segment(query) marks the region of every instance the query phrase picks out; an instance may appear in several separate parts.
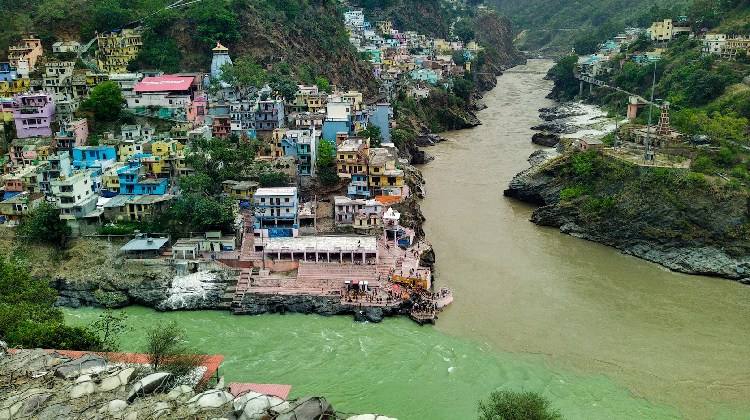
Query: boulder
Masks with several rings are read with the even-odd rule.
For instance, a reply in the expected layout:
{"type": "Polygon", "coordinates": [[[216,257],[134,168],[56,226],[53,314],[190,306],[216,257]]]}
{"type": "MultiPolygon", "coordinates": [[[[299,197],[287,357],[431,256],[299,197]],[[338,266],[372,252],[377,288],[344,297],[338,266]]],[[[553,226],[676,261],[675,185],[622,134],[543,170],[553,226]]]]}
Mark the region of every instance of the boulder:
{"type": "Polygon", "coordinates": [[[221,390],[210,390],[196,395],[186,402],[187,406],[194,412],[198,412],[207,409],[219,408],[233,401],[234,397],[228,392],[221,390]]]}
{"type": "Polygon", "coordinates": [[[165,402],[157,402],[154,407],[151,416],[153,418],[158,418],[162,416],[167,416],[172,413],[170,407],[169,403],[165,402]]]}
{"type": "Polygon", "coordinates": [[[128,407],[128,403],[126,401],[117,399],[118,400],[113,400],[104,405],[99,409],[99,413],[107,415],[111,415],[119,413],[123,411],[128,407]]]}
{"type": "Polygon", "coordinates": [[[107,360],[100,356],[92,354],[87,354],[79,358],[59,365],[55,371],[55,375],[61,378],[68,379],[79,376],[83,374],[91,373],[101,371],[107,367],[107,360]]]}
{"type": "Polygon", "coordinates": [[[115,372],[103,378],[96,389],[100,392],[106,392],[114,390],[120,387],[128,384],[132,380],[135,375],[135,368],[128,368],[115,372]]]}
{"type": "Polygon", "coordinates": [[[60,404],[55,404],[47,407],[39,414],[38,419],[41,420],[57,420],[68,419],[70,414],[72,410],[72,406],[60,404]]]}
{"type": "Polygon", "coordinates": [[[93,394],[96,390],[96,385],[93,381],[89,380],[89,381],[82,382],[75,384],[72,388],[70,392],[70,398],[73,399],[79,398],[88,395],[93,394]]]}
{"type": "Polygon", "coordinates": [[[164,372],[159,372],[146,376],[135,383],[128,396],[127,401],[131,404],[137,397],[161,391],[168,385],[166,385],[173,377],[172,373],[164,372]]]}
{"type": "Polygon", "coordinates": [[[270,397],[265,395],[253,392],[249,392],[236,399],[233,403],[235,409],[239,414],[239,420],[258,420],[262,418],[271,407],[270,397]]]}
{"type": "Polygon", "coordinates": [[[22,416],[29,416],[41,408],[42,406],[53,394],[48,392],[42,392],[44,393],[35,394],[26,399],[19,413],[22,416]]]}
{"type": "Polygon", "coordinates": [[[190,387],[186,385],[180,385],[169,391],[166,398],[172,401],[185,402],[191,398],[195,395],[194,390],[190,387]]]}
{"type": "Polygon", "coordinates": [[[332,406],[322,397],[308,397],[310,398],[300,399],[290,402],[290,407],[286,410],[280,413],[276,420],[282,420],[315,419],[320,418],[335,418],[335,413],[332,406]]]}

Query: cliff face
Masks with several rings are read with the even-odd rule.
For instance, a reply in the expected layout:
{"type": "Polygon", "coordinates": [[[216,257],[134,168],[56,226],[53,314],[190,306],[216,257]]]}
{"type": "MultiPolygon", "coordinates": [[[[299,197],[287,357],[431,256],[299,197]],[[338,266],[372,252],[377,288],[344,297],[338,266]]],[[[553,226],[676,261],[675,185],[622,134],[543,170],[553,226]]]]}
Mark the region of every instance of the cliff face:
{"type": "Polygon", "coordinates": [[[508,19],[496,13],[491,13],[484,13],[477,17],[475,24],[476,28],[475,33],[477,41],[481,44],[489,46],[489,51],[486,51],[485,72],[493,72],[498,76],[505,70],[512,67],[526,63],[526,57],[513,46],[513,32],[511,23],[508,19]]]}
{"type": "Polygon", "coordinates": [[[695,175],[659,168],[637,167],[593,152],[583,153],[569,153],[559,156],[552,152],[538,151],[530,159],[532,167],[514,177],[504,195],[541,206],[532,213],[531,221],[539,225],[557,227],[564,233],[618,248],[627,253],[662,265],[673,270],[686,273],[718,276],[750,284],[750,245],[746,240],[750,226],[748,195],[743,192],[731,190],[695,175]]]}

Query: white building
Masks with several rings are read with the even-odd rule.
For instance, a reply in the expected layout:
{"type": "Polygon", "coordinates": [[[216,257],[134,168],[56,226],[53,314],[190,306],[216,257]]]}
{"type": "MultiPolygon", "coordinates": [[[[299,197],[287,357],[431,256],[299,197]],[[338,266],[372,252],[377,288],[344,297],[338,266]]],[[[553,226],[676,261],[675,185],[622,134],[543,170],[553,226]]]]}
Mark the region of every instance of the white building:
{"type": "Polygon", "coordinates": [[[50,183],[51,192],[55,199],[56,204],[61,210],[61,219],[72,219],[81,218],[90,212],[96,209],[98,195],[94,192],[92,187],[93,183],[91,176],[92,171],[79,171],[68,177],[61,176],[56,180],[52,180],[50,183]]]}
{"type": "Polygon", "coordinates": [[[377,228],[383,226],[383,219],[384,209],[382,203],[374,199],[367,200],[361,199],[353,199],[338,195],[335,199],[335,223],[338,225],[351,225],[356,229],[366,229],[377,228]]]}
{"type": "Polygon", "coordinates": [[[70,52],[75,53],[81,51],[81,44],[76,41],[60,41],[53,43],[52,47],[53,53],[66,53],[70,52]]]}
{"type": "Polygon", "coordinates": [[[255,220],[254,231],[255,236],[266,237],[297,237],[299,228],[298,217],[298,199],[296,187],[281,187],[277,188],[261,188],[256,191],[253,197],[254,216],[255,220]]]}
{"type": "Polygon", "coordinates": [[[702,49],[704,53],[719,55],[721,52],[722,48],[727,42],[727,38],[726,34],[707,34],[703,40],[703,47],[702,49]]]}

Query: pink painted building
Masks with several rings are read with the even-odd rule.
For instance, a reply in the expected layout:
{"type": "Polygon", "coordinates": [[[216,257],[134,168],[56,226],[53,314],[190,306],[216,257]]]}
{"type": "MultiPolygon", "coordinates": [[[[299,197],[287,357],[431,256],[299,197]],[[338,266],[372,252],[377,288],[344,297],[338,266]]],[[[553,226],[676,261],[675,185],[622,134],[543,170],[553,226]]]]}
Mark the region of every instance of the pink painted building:
{"type": "Polygon", "coordinates": [[[51,124],[54,120],[55,114],[55,106],[53,98],[53,94],[44,92],[35,92],[15,95],[12,102],[14,120],[16,132],[18,138],[25,138],[37,136],[52,136],[51,124]]]}
{"type": "Polygon", "coordinates": [[[187,117],[188,121],[192,122],[195,127],[202,126],[205,122],[205,116],[207,112],[208,104],[208,99],[206,94],[200,93],[201,94],[196,94],[192,102],[188,105],[187,110],[187,117]]]}
{"type": "Polygon", "coordinates": [[[59,132],[55,133],[53,145],[56,151],[67,151],[72,154],[72,148],[83,146],[85,145],[89,135],[87,120],[84,118],[65,123],[61,126],[59,132]]]}

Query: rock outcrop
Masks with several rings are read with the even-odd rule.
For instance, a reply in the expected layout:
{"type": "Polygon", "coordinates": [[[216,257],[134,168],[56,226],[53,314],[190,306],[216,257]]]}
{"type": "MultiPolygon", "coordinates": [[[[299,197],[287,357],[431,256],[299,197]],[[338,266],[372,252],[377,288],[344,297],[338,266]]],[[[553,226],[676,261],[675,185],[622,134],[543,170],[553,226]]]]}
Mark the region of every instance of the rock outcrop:
{"type": "MultiPolygon", "coordinates": [[[[204,390],[196,394],[191,386],[174,384],[180,380],[167,372],[152,372],[148,366],[113,363],[98,356],[86,355],[76,360],[67,360],[64,356],[39,350],[23,350],[10,354],[0,355],[0,382],[10,386],[0,399],[0,419],[35,418],[47,420],[82,419],[132,419],[149,418],[172,419],[203,419],[222,418],[235,420],[264,419],[268,418],[293,420],[304,419],[343,419],[323,397],[308,397],[287,401],[276,397],[250,392],[236,397],[224,389],[221,380],[216,388],[204,390]],[[119,378],[115,386],[103,386],[107,378],[119,378]]],[[[396,420],[373,413],[352,417],[359,419],[396,420]]]]}
{"type": "Polygon", "coordinates": [[[557,227],[564,233],[618,248],[625,253],[642,258],[679,272],[723,277],[750,284],[750,246],[746,239],[750,227],[746,222],[750,213],[750,200],[746,192],[728,189],[720,183],[711,182],[700,175],[677,170],[635,166],[596,152],[570,152],[560,155],[554,149],[534,152],[529,159],[532,167],[514,176],[503,195],[542,206],[533,211],[531,221],[539,225],[557,227]]]}

